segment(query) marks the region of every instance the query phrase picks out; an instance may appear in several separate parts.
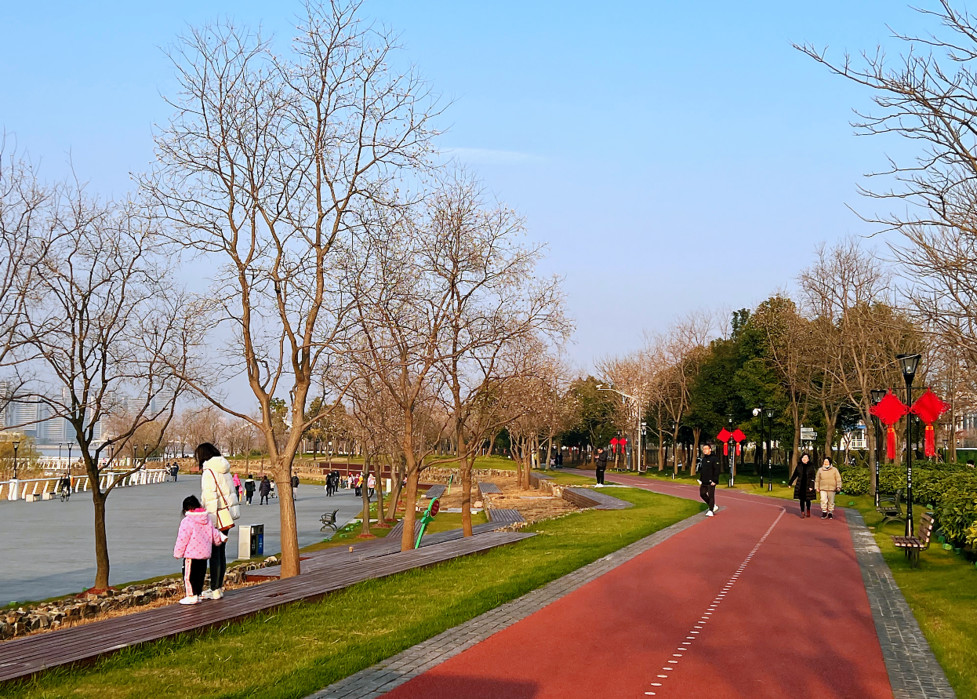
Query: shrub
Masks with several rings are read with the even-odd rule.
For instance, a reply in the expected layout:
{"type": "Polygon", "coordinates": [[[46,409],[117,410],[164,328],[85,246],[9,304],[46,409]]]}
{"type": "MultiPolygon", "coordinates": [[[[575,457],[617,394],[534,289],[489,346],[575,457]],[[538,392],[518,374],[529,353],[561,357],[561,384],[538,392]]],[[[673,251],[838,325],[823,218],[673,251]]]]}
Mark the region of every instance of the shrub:
{"type": "Polygon", "coordinates": [[[939,505],[936,510],[936,518],[948,542],[958,546],[967,543],[977,521],[977,498],[972,487],[962,487],[958,485],[954,485],[944,492],[939,505]]]}

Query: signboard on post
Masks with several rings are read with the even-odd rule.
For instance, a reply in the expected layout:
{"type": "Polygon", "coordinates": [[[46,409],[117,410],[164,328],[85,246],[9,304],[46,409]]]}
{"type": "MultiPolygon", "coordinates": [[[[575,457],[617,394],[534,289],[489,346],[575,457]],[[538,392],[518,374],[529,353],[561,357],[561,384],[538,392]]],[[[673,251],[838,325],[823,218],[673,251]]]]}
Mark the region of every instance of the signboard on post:
{"type": "Polygon", "coordinates": [[[801,426],[800,437],[801,441],[812,442],[817,439],[817,432],[812,428],[802,427],[801,426]]]}

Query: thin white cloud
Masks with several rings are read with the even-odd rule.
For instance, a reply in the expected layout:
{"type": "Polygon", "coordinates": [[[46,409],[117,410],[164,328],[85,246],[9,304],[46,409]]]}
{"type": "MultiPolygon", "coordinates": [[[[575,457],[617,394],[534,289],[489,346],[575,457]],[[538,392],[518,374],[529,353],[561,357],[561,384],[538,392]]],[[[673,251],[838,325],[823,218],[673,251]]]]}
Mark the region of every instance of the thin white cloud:
{"type": "Polygon", "coordinates": [[[535,154],[513,151],[478,148],[461,148],[445,148],[441,152],[445,157],[472,164],[493,165],[507,165],[540,162],[544,159],[535,154]]]}

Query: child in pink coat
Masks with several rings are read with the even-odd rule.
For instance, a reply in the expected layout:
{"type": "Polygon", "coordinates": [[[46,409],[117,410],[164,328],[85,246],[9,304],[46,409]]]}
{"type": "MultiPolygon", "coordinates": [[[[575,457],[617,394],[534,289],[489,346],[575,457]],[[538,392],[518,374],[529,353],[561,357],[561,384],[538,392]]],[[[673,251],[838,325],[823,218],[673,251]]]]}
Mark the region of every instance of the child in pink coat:
{"type": "Polygon", "coordinates": [[[212,546],[222,544],[227,537],[214,527],[206,510],[196,496],[188,496],[183,502],[183,516],[174,550],[174,557],[184,559],[184,580],[186,588],[186,595],[179,604],[190,605],[200,602],[207,565],[212,553],[212,546]]]}

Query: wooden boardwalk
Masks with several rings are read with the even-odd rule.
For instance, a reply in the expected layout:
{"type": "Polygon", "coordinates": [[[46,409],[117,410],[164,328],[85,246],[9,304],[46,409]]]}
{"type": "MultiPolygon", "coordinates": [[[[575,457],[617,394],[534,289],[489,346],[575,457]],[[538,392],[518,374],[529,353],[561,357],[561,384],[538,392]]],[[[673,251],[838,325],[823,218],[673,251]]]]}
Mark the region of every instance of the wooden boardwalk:
{"type": "MultiPolygon", "coordinates": [[[[302,574],[325,570],[348,563],[368,560],[400,552],[400,533],[403,529],[402,520],[384,538],[354,542],[350,542],[349,546],[343,546],[302,554],[302,574]]],[[[422,548],[463,538],[462,529],[453,529],[447,531],[426,535],[421,544],[422,548]]],[[[247,572],[247,580],[276,579],[280,577],[280,565],[247,572]]],[[[482,534],[500,528],[499,522],[473,526],[473,535],[482,534]]],[[[420,530],[420,524],[415,521],[415,538],[420,530]]]]}
{"type": "Polygon", "coordinates": [[[588,508],[592,507],[601,510],[618,510],[633,507],[632,503],[627,502],[606,494],[594,488],[565,488],[563,492],[565,499],[572,503],[581,507],[588,508]]]}
{"type": "Polygon", "coordinates": [[[489,494],[502,494],[501,490],[495,483],[479,483],[479,490],[483,498],[489,494]]]}
{"type": "Polygon", "coordinates": [[[430,499],[434,499],[442,496],[446,489],[444,485],[433,485],[424,493],[423,498],[430,499]]]}
{"type": "Polygon", "coordinates": [[[499,525],[506,525],[525,522],[524,517],[520,514],[518,510],[512,509],[487,509],[486,511],[492,524],[499,525]]]}
{"type": "Polygon", "coordinates": [[[476,537],[454,539],[405,552],[392,553],[383,557],[352,561],[323,570],[243,589],[229,591],[224,599],[186,607],[176,604],[61,630],[0,643],[0,683],[29,676],[50,668],[91,660],[123,649],[189,632],[195,632],[244,618],[294,602],[316,600],[327,594],[365,580],[374,579],[451,560],[458,557],[488,550],[533,536],[529,533],[488,532],[476,537]]]}

